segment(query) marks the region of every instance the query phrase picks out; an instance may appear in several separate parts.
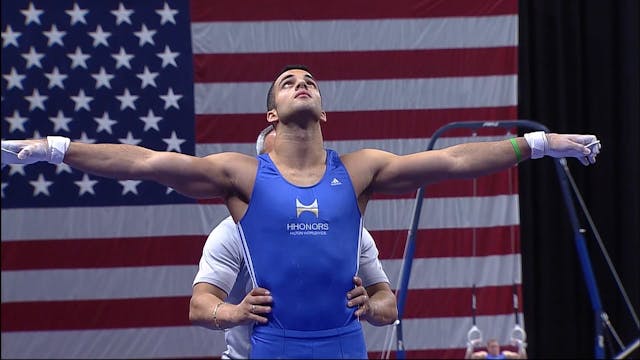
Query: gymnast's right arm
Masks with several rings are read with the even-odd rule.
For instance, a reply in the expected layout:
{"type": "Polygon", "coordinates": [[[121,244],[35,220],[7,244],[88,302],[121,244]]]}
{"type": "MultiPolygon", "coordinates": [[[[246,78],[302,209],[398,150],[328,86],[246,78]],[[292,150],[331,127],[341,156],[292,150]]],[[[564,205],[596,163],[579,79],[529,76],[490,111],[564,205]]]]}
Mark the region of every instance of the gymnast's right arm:
{"type": "Polygon", "coordinates": [[[237,180],[245,178],[251,171],[255,172],[255,159],[249,156],[237,153],[223,153],[210,155],[202,158],[173,152],[154,151],[143,147],[125,144],[88,144],[77,142],[70,142],[68,138],[56,136],[50,136],[45,139],[29,140],[2,140],[2,164],[27,164],[44,161],[56,164],[62,162],[78,170],[95,175],[109,178],[133,180],[151,180],[170,187],[183,194],[195,198],[219,197],[232,192],[237,180]]]}

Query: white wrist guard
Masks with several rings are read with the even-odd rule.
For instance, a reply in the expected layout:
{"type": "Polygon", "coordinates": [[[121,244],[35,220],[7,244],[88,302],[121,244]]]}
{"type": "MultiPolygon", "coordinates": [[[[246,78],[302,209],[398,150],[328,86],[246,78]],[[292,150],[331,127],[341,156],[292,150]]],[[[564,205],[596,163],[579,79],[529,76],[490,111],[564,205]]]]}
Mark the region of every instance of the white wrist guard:
{"type": "Polygon", "coordinates": [[[54,164],[60,164],[64,159],[67,150],[70,144],[70,139],[66,137],[56,136],[48,136],[47,139],[48,144],[47,157],[48,157],[47,162],[54,164]]]}
{"type": "Polygon", "coordinates": [[[546,135],[544,131],[536,131],[538,132],[527,133],[523,135],[528,144],[531,150],[531,158],[536,159],[544,157],[549,152],[549,146],[548,141],[546,135]]]}

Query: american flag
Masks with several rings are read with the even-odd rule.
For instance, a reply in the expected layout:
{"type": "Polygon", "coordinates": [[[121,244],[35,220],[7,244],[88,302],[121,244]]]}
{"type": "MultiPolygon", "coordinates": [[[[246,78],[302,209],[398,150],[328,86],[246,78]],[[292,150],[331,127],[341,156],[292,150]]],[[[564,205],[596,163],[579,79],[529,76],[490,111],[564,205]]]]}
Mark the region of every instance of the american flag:
{"type": "MultiPolygon", "coordinates": [[[[276,73],[286,64],[307,64],[319,80],[328,121],[323,130],[326,146],[343,153],[365,147],[381,148],[401,155],[425,149],[434,130],[452,121],[478,120],[489,121],[517,119],[518,0],[396,0],[294,2],[289,0],[269,1],[145,0],[129,1],[13,0],[2,2],[2,138],[7,139],[63,135],[78,141],[136,144],[158,150],[176,151],[200,156],[223,151],[255,152],[254,140],[265,123],[266,92],[276,73]]],[[[191,325],[187,319],[191,285],[207,233],[229,213],[219,200],[195,202],[155,183],[110,180],[77,172],[65,165],[38,164],[6,167],[2,170],[2,358],[185,358],[218,356],[224,348],[223,334],[191,325]]],[[[477,326],[506,346],[514,323],[512,287],[521,295],[521,279],[517,173],[515,169],[475,180],[447,181],[427,188],[404,320],[404,343],[408,357],[461,357],[472,322],[471,288],[477,286],[477,326]]],[[[369,203],[364,222],[377,242],[385,270],[396,288],[416,193],[377,196],[369,203]]],[[[364,326],[370,356],[377,359],[395,341],[391,327],[364,326]]],[[[436,148],[472,140],[482,141],[514,136],[496,131],[466,132],[458,129],[442,138],[436,148]]]]}

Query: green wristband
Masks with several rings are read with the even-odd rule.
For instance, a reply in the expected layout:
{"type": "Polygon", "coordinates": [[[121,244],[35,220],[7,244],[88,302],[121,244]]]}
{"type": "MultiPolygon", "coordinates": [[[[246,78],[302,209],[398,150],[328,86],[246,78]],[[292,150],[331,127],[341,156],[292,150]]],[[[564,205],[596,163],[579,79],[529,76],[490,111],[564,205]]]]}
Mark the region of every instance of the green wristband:
{"type": "Polygon", "coordinates": [[[511,138],[510,141],[512,145],[515,152],[517,161],[518,163],[521,162],[522,158],[520,149],[518,144],[516,140],[516,138],[511,138]]]}

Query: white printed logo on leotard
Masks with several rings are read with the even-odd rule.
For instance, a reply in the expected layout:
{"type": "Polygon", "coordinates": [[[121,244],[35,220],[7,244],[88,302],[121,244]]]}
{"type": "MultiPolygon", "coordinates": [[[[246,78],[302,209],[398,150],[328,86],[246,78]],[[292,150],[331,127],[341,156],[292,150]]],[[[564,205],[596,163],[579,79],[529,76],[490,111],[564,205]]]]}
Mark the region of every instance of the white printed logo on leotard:
{"type": "Polygon", "coordinates": [[[302,204],[298,198],[296,198],[296,209],[297,217],[300,217],[301,214],[306,211],[310,212],[314,214],[315,214],[316,218],[319,216],[318,203],[316,198],[312,203],[308,205],[302,204]]]}

